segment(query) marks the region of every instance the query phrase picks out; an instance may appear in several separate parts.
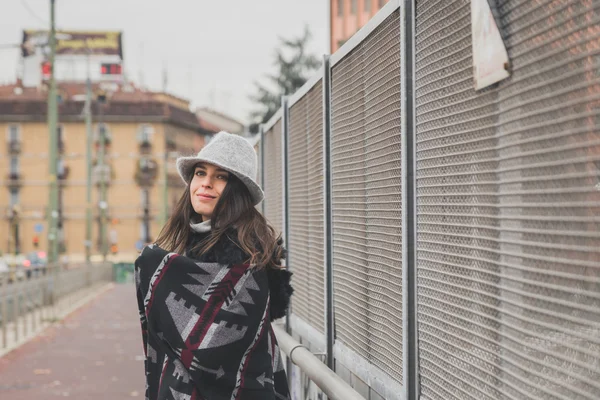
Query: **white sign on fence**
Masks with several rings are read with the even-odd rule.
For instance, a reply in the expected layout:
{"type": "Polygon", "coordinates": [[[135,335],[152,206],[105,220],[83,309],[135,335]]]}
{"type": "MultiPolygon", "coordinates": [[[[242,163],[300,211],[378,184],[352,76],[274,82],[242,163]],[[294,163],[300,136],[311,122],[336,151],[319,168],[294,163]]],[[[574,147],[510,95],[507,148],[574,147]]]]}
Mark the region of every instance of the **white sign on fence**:
{"type": "Polygon", "coordinates": [[[473,60],[475,89],[477,90],[485,88],[510,76],[509,69],[509,58],[501,36],[491,11],[487,0],[471,0],[471,16],[473,60]]]}

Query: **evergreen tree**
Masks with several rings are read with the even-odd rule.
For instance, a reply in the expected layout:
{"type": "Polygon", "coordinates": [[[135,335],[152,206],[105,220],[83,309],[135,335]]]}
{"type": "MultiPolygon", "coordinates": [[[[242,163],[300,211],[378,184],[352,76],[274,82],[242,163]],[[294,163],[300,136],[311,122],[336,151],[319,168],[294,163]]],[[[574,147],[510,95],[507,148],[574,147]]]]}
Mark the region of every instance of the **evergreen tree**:
{"type": "MultiPolygon", "coordinates": [[[[267,85],[255,81],[256,93],[249,98],[257,104],[257,109],[252,112],[250,116],[255,123],[266,123],[281,106],[281,96],[293,94],[307,81],[321,64],[321,60],[315,55],[307,53],[307,45],[312,37],[309,27],[305,26],[303,35],[291,39],[279,38],[279,46],[276,50],[274,64],[277,70],[276,74],[266,74],[267,85]]],[[[250,130],[254,130],[258,127],[254,123],[250,130]]]]}

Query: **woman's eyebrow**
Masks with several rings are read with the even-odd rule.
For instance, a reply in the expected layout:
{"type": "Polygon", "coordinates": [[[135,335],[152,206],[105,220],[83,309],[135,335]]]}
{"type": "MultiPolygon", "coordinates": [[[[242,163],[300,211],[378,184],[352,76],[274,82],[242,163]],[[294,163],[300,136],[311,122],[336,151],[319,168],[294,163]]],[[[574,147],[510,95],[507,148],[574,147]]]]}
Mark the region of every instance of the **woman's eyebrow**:
{"type": "MultiPolygon", "coordinates": [[[[221,168],[216,168],[216,171],[220,172],[224,172],[229,174],[229,171],[226,170],[221,168]]],[[[196,169],[194,170],[206,170],[206,167],[204,166],[196,166],[196,169]]]]}

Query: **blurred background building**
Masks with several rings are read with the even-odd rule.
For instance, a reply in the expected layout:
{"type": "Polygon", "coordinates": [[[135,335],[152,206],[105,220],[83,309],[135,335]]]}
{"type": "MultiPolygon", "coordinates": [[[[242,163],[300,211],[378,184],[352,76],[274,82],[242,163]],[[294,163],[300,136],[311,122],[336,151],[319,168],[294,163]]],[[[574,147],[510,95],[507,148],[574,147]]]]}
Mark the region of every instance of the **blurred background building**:
{"type": "MultiPolygon", "coordinates": [[[[165,215],[180,195],[183,186],[174,166],[174,157],[198,152],[214,133],[223,129],[242,134],[245,126],[227,115],[206,109],[191,111],[189,101],[165,91],[150,91],[129,81],[125,75],[120,32],[64,32],[58,32],[56,64],[59,110],[58,141],[59,219],[59,248],[61,253],[76,258],[85,254],[87,169],[86,146],[86,78],[91,80],[92,150],[92,204],[93,214],[92,253],[117,253],[134,256],[143,244],[156,238],[165,215]],[[98,161],[104,151],[105,165],[98,161]],[[102,150],[101,137],[106,145],[102,150]]],[[[38,249],[47,249],[48,147],[47,107],[49,64],[41,49],[47,35],[45,31],[24,31],[19,79],[14,83],[0,86],[0,131],[6,132],[5,140],[0,144],[0,172],[2,214],[0,220],[0,250],[5,253],[24,253],[38,249]]]]}
{"type": "Polygon", "coordinates": [[[352,36],[370,20],[372,16],[386,4],[388,0],[330,0],[330,46],[332,55],[338,49],[352,36]]]}
{"type": "Polygon", "coordinates": [[[230,133],[240,134],[244,134],[246,130],[245,125],[239,121],[225,114],[206,107],[200,107],[195,112],[199,120],[202,127],[210,131],[217,130],[224,130],[230,133]]]}

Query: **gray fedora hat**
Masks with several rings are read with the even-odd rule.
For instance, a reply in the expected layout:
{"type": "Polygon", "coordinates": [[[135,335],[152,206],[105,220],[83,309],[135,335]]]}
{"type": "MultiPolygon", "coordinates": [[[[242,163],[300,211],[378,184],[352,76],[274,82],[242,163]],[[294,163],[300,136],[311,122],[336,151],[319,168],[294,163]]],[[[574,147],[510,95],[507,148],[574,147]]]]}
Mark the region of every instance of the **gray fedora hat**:
{"type": "Polygon", "coordinates": [[[240,136],[221,131],[195,156],[180,157],[176,160],[176,164],[179,174],[186,184],[189,184],[192,176],[191,170],[199,163],[204,162],[211,164],[226,170],[234,175],[244,183],[248,189],[255,205],[259,204],[264,198],[264,194],[261,188],[255,181],[257,174],[257,155],[252,145],[244,138],[240,136]]]}

